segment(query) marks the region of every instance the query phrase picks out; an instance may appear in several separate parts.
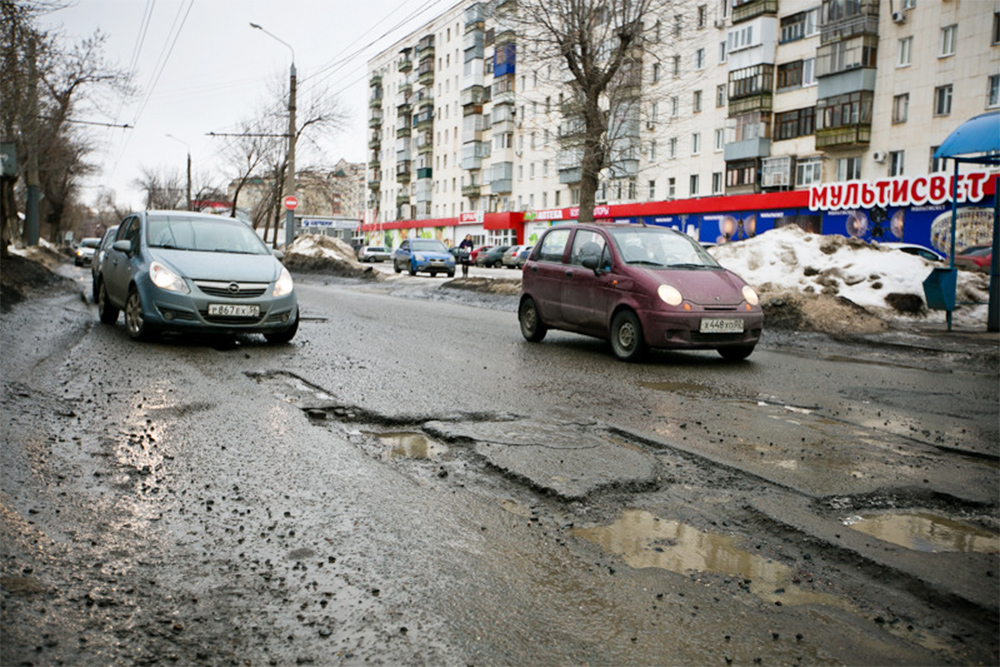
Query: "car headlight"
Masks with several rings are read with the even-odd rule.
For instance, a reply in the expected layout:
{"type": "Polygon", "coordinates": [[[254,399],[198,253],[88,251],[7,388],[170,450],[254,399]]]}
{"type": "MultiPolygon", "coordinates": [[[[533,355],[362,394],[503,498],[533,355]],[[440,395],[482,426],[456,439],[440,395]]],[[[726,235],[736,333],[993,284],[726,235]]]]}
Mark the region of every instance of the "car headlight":
{"type": "Polygon", "coordinates": [[[742,292],[744,298],[750,305],[755,306],[759,304],[759,297],[755,290],[748,285],[744,285],[742,292]]]}
{"type": "Polygon", "coordinates": [[[420,255],[419,253],[414,255],[414,259],[418,262],[422,263],[425,261],[425,257],[421,254],[420,255]]]}
{"type": "Polygon", "coordinates": [[[188,294],[190,290],[185,281],[171,269],[160,263],[154,261],[150,266],[149,273],[152,283],[158,287],[164,290],[188,294]]]}
{"type": "Polygon", "coordinates": [[[670,285],[665,284],[661,284],[658,288],[657,292],[662,301],[672,306],[678,306],[683,302],[683,298],[679,290],[670,285]]]}
{"type": "Polygon", "coordinates": [[[283,296],[289,294],[293,291],[293,280],[291,274],[286,268],[282,267],[281,273],[275,284],[272,295],[276,297],[283,296]]]}

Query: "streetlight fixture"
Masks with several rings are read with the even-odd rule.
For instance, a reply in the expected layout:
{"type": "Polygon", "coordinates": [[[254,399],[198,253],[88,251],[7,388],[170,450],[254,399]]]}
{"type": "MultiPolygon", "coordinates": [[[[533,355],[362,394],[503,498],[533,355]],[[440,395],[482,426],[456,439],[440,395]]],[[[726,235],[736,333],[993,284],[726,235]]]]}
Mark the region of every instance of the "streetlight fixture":
{"type": "MultiPolygon", "coordinates": [[[[294,61],[295,56],[293,47],[256,23],[250,22],[250,26],[261,31],[290,49],[292,57],[290,72],[289,117],[288,142],[288,163],[285,188],[286,196],[295,197],[295,155],[296,133],[296,70],[294,61]]],[[[285,236],[286,250],[290,247],[294,240],[295,234],[295,224],[294,211],[286,206],[286,232],[285,236]]]]}
{"type": "Polygon", "coordinates": [[[193,210],[192,206],[191,189],[192,182],[191,179],[191,158],[190,145],[186,142],[171,134],[167,133],[165,136],[169,137],[183,144],[187,147],[187,187],[186,192],[187,210],[193,210]]]}

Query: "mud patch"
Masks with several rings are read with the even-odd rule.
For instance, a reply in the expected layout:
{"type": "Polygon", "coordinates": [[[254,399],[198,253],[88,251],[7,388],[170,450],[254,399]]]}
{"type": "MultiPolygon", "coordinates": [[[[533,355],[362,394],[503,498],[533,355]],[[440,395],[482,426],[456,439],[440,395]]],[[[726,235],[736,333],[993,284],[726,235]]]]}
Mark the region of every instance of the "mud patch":
{"type": "Polygon", "coordinates": [[[965,553],[1000,553],[1000,535],[967,523],[929,512],[884,512],[852,516],[842,522],[852,529],[883,541],[915,551],[934,553],[950,552],[965,553]]]}
{"type": "Polygon", "coordinates": [[[431,459],[436,458],[448,452],[448,447],[429,438],[424,434],[416,432],[379,433],[365,432],[364,434],[374,437],[385,446],[381,456],[382,460],[413,459],[431,459]]]}

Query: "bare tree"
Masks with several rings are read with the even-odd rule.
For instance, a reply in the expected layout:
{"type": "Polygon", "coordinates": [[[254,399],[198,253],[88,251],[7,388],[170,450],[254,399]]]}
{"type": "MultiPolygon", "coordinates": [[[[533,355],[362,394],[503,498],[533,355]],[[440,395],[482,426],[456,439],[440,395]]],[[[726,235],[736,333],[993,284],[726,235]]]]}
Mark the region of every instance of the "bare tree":
{"type": "Polygon", "coordinates": [[[143,165],[140,170],[140,176],[133,180],[133,185],[145,192],[145,208],[150,209],[162,209],[167,210],[187,208],[185,200],[186,194],[186,177],[179,170],[162,168],[157,169],[143,165]]]}
{"type": "MultiPolygon", "coordinates": [[[[62,8],[66,2],[41,0],[29,1],[0,0],[3,23],[2,35],[3,75],[0,79],[0,123],[4,140],[14,142],[17,146],[19,177],[23,181],[29,177],[45,192],[39,216],[47,225],[50,238],[57,239],[66,227],[65,212],[73,210],[81,178],[94,169],[85,159],[94,149],[74,115],[99,100],[103,91],[125,96],[131,93],[125,74],[108,63],[103,56],[105,37],[100,32],[69,47],[64,46],[60,35],[43,31],[36,27],[37,18],[44,13],[62,8]]],[[[4,236],[1,251],[6,251],[8,241],[15,230],[11,220],[17,221],[14,206],[20,197],[14,191],[14,183],[5,181],[4,236]]]]}
{"type": "Polygon", "coordinates": [[[624,169],[626,174],[638,165],[639,88],[646,43],[644,20],[651,16],[662,0],[522,0],[503,4],[498,9],[500,21],[517,25],[519,33],[526,35],[539,50],[539,58],[555,60],[563,65],[570,92],[563,101],[561,111],[564,119],[560,129],[561,166],[569,161],[580,165],[580,222],[592,221],[596,194],[602,173],[610,169],[612,178],[621,174],[615,170],[624,169]],[[517,13],[504,16],[504,11],[517,13]]]}

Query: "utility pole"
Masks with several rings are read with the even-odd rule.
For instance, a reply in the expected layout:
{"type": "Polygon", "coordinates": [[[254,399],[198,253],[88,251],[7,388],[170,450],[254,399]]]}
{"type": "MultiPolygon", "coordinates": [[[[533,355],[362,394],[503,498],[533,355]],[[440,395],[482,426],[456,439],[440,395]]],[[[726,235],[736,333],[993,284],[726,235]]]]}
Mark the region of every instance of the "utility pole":
{"type": "Polygon", "coordinates": [[[41,196],[38,166],[38,153],[40,149],[38,133],[38,101],[36,55],[36,46],[35,37],[31,36],[28,40],[28,101],[29,105],[28,118],[29,131],[28,148],[28,160],[26,174],[26,218],[25,241],[27,246],[37,246],[39,242],[39,205],[41,196]]]}
{"type": "Polygon", "coordinates": [[[193,210],[191,191],[192,182],[191,173],[191,156],[190,147],[186,142],[171,134],[166,134],[166,136],[175,140],[185,145],[187,149],[187,164],[186,175],[187,179],[186,184],[186,209],[189,211],[193,210]]]}
{"type": "MultiPolygon", "coordinates": [[[[296,70],[294,61],[295,57],[293,46],[268,31],[258,24],[251,22],[250,26],[261,31],[290,49],[292,57],[290,72],[290,87],[288,108],[289,112],[289,120],[286,181],[285,188],[285,196],[295,197],[295,158],[296,130],[296,70]]],[[[295,234],[295,222],[294,211],[286,206],[286,225],[285,244],[286,250],[294,242],[295,234]]]]}

